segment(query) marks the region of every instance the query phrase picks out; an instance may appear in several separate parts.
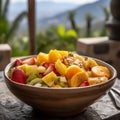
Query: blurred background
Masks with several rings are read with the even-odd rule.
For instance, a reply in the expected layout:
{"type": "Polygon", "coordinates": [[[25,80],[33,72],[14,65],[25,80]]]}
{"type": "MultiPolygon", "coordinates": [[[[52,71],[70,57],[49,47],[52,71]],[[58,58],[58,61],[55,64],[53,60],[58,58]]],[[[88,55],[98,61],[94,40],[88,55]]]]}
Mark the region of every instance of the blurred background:
{"type": "MultiPolygon", "coordinates": [[[[75,51],[76,49],[76,42],[78,38],[98,37],[103,36],[107,36],[107,32],[105,28],[105,22],[109,20],[110,14],[110,0],[35,0],[35,28],[36,32],[35,36],[36,54],[41,51],[43,52],[47,52],[51,49],[62,49],[71,51],[75,51]]],[[[0,44],[9,44],[12,49],[12,55],[13,57],[18,56],[24,56],[29,55],[29,36],[28,15],[28,0],[0,0],[0,44]]]]}

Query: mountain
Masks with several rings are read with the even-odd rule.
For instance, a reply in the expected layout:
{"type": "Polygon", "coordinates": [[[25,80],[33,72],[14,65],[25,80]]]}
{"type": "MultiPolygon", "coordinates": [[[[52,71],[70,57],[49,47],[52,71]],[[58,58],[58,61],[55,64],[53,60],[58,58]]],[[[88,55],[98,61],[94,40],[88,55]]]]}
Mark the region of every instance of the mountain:
{"type": "MultiPolygon", "coordinates": [[[[84,26],[85,24],[85,17],[87,13],[88,15],[88,13],[92,15],[94,17],[93,21],[94,23],[99,22],[104,20],[105,16],[104,15],[104,11],[103,13],[102,7],[104,7],[108,8],[110,5],[110,0],[100,0],[96,1],[96,2],[83,5],[76,8],[74,10],[76,14],[75,16],[75,20],[77,24],[77,25],[84,26]]],[[[67,18],[68,14],[68,11],[61,13],[53,17],[52,17],[45,19],[39,21],[39,26],[44,27],[51,26],[49,25],[55,24],[53,25],[63,24],[68,27],[70,26],[69,22],[67,18]]]]}
{"type": "MultiPolygon", "coordinates": [[[[50,17],[52,17],[56,15],[66,11],[69,10],[76,8],[78,5],[69,3],[60,3],[45,1],[39,1],[37,2],[36,3],[36,19],[39,20],[44,19],[50,17]]],[[[23,11],[29,9],[26,7],[28,7],[27,5],[27,1],[23,2],[20,2],[10,3],[9,12],[8,17],[11,22],[17,15],[23,11]]]]}
{"type": "MultiPolygon", "coordinates": [[[[78,7],[78,5],[70,3],[60,3],[45,1],[38,1],[40,2],[36,2],[36,13],[35,11],[36,17],[36,26],[41,29],[44,27],[42,26],[43,27],[39,26],[39,21],[44,20],[42,19],[47,19],[47,18],[55,16],[61,13],[63,13],[69,10],[76,9],[74,8],[78,7]]],[[[19,14],[23,11],[27,11],[28,10],[28,6],[27,1],[23,1],[25,2],[20,2],[10,3],[8,18],[11,23],[18,15],[19,14]]],[[[27,19],[24,19],[21,23],[19,27],[19,30],[17,31],[21,31],[20,32],[24,30],[25,32],[28,28],[27,19]]]]}

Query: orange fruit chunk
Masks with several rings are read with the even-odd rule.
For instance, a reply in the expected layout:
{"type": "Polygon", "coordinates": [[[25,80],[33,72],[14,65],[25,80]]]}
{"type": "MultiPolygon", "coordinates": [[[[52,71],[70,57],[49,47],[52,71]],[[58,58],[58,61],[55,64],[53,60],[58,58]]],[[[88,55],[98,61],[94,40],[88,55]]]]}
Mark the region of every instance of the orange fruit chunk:
{"type": "Polygon", "coordinates": [[[63,64],[60,59],[58,59],[55,64],[55,67],[57,71],[60,75],[65,75],[65,72],[67,68],[66,65],[63,64]]]}
{"type": "Polygon", "coordinates": [[[108,68],[104,66],[96,66],[91,69],[92,75],[92,76],[97,77],[105,77],[110,78],[110,72],[108,68]]]}
{"type": "Polygon", "coordinates": [[[48,53],[48,58],[50,63],[55,63],[57,60],[62,58],[62,55],[57,51],[59,50],[50,50],[49,55],[48,53]]]}
{"type": "Polygon", "coordinates": [[[67,79],[68,80],[72,78],[76,73],[83,71],[79,66],[75,65],[73,65],[69,66],[66,70],[65,75],[67,79]]]}
{"type": "Polygon", "coordinates": [[[84,81],[88,81],[88,76],[86,72],[84,71],[80,72],[79,72],[74,75],[68,82],[69,86],[72,87],[79,87],[84,81]]]}
{"type": "Polygon", "coordinates": [[[36,61],[38,65],[40,65],[45,62],[49,62],[48,59],[48,54],[40,52],[37,56],[37,60],[36,61]]]}

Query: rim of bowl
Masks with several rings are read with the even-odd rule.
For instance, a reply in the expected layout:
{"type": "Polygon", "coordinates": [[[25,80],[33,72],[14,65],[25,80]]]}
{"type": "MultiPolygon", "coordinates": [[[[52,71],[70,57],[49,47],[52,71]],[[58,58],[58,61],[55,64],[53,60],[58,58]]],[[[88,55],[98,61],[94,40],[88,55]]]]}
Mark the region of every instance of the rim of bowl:
{"type": "MultiPolygon", "coordinates": [[[[15,61],[8,63],[5,68],[3,72],[5,77],[7,78],[5,79],[7,79],[14,84],[25,87],[27,87],[35,89],[45,89],[50,90],[48,89],[53,90],[70,90],[81,89],[85,89],[97,87],[101,87],[100,86],[108,84],[108,83],[117,78],[117,72],[115,68],[111,65],[104,61],[96,58],[82,55],[79,55],[84,57],[87,58],[91,58],[97,61],[98,64],[106,66],[110,71],[112,73],[112,77],[107,81],[102,83],[88,86],[82,87],[72,87],[58,88],[53,88],[47,87],[49,88],[45,87],[36,87],[28,85],[15,82],[11,80],[8,76],[8,72],[9,70],[13,65],[15,61]]],[[[32,56],[21,57],[20,60],[24,60],[24,59],[32,57],[36,57],[36,55],[30,55],[32,56]]],[[[18,59],[20,58],[15,58],[18,59]]]]}

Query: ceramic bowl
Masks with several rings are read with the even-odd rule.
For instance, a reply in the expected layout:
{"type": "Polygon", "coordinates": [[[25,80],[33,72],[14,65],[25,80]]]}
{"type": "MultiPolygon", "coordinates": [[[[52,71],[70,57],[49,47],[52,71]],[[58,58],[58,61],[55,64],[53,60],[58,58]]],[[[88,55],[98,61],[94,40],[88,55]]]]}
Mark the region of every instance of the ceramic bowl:
{"type": "Polygon", "coordinates": [[[98,63],[99,64],[103,65],[109,68],[112,77],[107,81],[107,82],[96,85],[85,87],[79,88],[81,87],[71,88],[61,88],[63,89],[55,88],[40,88],[17,83],[11,80],[8,76],[8,72],[11,67],[12,67],[13,63],[14,62],[9,63],[6,67],[4,71],[5,81],[7,86],[12,93],[18,98],[25,103],[31,106],[36,109],[37,109],[41,112],[51,116],[61,116],[61,117],[65,116],[69,116],[76,115],[80,113],[86,109],[86,108],[92,104],[101,97],[106,94],[106,93],[113,85],[116,79],[117,73],[115,69],[110,65],[100,60],[96,59],[95,59],[98,63]]]}

